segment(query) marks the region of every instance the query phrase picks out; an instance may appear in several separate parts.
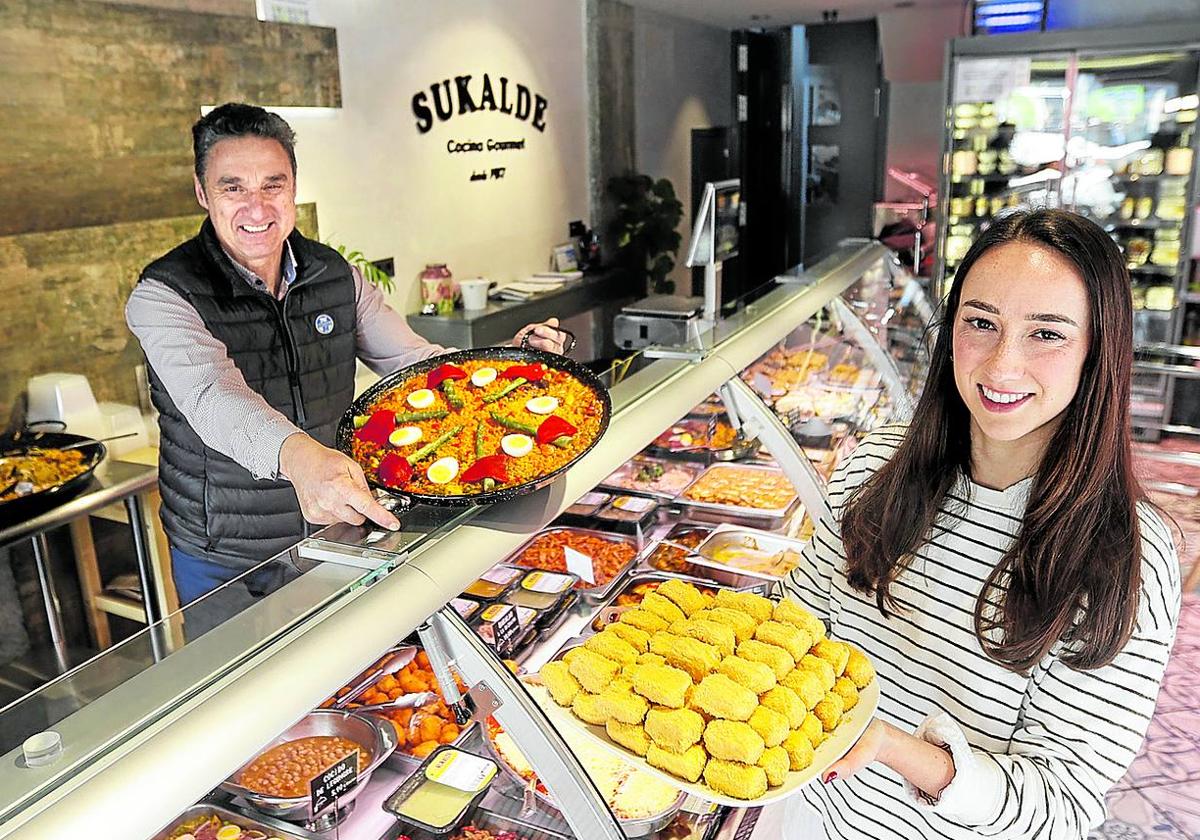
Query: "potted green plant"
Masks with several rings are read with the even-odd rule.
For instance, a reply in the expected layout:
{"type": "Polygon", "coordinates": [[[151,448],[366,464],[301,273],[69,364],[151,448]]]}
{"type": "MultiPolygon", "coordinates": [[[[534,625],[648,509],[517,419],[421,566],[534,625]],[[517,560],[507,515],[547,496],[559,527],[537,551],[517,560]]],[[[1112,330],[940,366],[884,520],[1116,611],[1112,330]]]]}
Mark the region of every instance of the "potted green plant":
{"type": "Polygon", "coordinates": [[[394,289],[394,278],[385,272],[358,250],[350,251],[346,246],[328,241],[324,243],[333,248],[349,263],[359,269],[364,279],[377,286],[384,292],[390,294],[394,289]]]}
{"type": "Polygon", "coordinates": [[[644,174],[630,173],[610,179],[607,189],[617,204],[615,215],[609,226],[609,232],[616,240],[619,258],[633,272],[644,280],[647,293],[670,294],[674,292],[675,283],[667,278],[675,266],[675,258],[682,240],[677,228],[682,218],[683,208],[669,180],[664,178],[655,181],[644,174]]]}

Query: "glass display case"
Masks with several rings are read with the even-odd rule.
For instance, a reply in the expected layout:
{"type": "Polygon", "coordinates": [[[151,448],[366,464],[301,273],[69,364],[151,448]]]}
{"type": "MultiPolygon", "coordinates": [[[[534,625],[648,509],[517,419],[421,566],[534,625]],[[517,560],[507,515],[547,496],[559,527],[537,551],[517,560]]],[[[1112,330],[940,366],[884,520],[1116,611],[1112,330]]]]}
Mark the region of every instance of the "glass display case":
{"type": "MultiPolygon", "coordinates": [[[[946,119],[936,285],[944,292],[954,271],[983,227],[1004,210],[1020,206],[1062,207],[1087,216],[1105,228],[1123,251],[1130,274],[1135,312],[1135,341],[1140,345],[1179,344],[1185,330],[1197,190],[1196,125],[1200,84],[1200,26],[1045,33],[954,40],[948,50],[946,119]]],[[[1175,381],[1172,374],[1143,369],[1135,376],[1134,427],[1145,437],[1155,437],[1170,420],[1175,381]]]]}
{"type": "MultiPolygon", "coordinates": [[[[793,561],[805,521],[825,514],[823,484],[783,413],[770,411],[746,380],[782,350],[790,357],[828,352],[824,367],[809,366],[826,388],[852,387],[874,392],[871,411],[842,419],[851,437],[892,416],[905,397],[887,333],[904,286],[890,253],[876,243],[851,242],[800,277],[793,277],[701,338],[698,358],[659,358],[610,387],[614,413],[607,434],[554,484],[530,495],[487,507],[404,510],[398,534],[339,525],[329,528],[0,713],[7,753],[0,762],[0,837],[102,836],[165,840],[181,834],[238,836],[232,826],[284,839],[461,836],[456,820],[494,836],[708,838],[750,834],[759,809],[718,807],[693,796],[644,797],[641,783],[601,781],[581,746],[556,730],[514,673],[531,673],[616,608],[642,597],[667,578],[692,579],[699,587],[771,590],[793,561]],[[367,748],[353,788],[306,789],[303,796],[259,795],[242,786],[248,763],[266,749],[317,736],[346,738],[367,748]],[[456,757],[482,780],[467,796],[419,790],[456,757]],[[760,484],[768,474],[787,502],[757,507],[719,496],[732,480],[760,484]],[[762,541],[706,552],[697,539],[733,525],[762,541]],[[562,551],[565,567],[547,566],[542,541],[573,548],[586,564],[562,551]],[[313,815],[309,803],[321,793],[331,808],[313,815]],[[702,482],[713,469],[732,471],[711,487],[702,482]],[[700,422],[675,433],[686,417],[700,422]],[[538,585],[522,586],[533,571],[538,585]],[[619,803],[613,790],[631,791],[619,803]]],[[[301,751],[289,761],[317,761],[301,751]]]]}

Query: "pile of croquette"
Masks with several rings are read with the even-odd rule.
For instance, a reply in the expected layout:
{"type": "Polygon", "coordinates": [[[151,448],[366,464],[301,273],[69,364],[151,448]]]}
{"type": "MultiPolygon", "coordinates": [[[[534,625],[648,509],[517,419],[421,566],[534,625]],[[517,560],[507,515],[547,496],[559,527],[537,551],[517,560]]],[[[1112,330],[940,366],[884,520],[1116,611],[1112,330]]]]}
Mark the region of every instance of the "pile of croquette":
{"type": "Polygon", "coordinates": [[[864,654],[847,644],[827,638],[824,623],[789,599],[777,603],[753,593],[721,590],[712,598],[684,580],[670,579],[602,631],[541,669],[541,680],[554,700],[588,724],[604,726],[610,739],[642,757],[653,766],[693,783],[700,780],[723,795],[751,801],[784,782],[787,772],[805,770],[813,761],[814,751],[858,701],[859,691],[875,679],[874,669],[864,654]]]}

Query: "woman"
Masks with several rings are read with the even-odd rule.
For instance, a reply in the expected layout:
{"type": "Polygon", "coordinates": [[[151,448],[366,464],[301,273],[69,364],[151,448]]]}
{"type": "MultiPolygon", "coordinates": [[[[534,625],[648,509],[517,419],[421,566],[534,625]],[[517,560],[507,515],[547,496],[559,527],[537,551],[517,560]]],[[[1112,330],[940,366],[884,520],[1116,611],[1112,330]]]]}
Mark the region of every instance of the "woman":
{"type": "Polygon", "coordinates": [[[974,244],[955,276],[932,358],[929,380],[909,428],[889,427],[869,436],[829,485],[835,521],[821,524],[786,589],[831,624],[831,635],[863,648],[878,669],[882,692],[877,715],[855,747],[804,793],[832,837],[1082,838],[1104,818],[1104,794],[1125,771],[1142,742],[1173,640],[1180,602],[1178,566],[1170,534],[1148,505],[1133,473],[1128,413],[1132,359],[1132,317],[1128,277],[1118,248],[1098,226],[1072,213],[1043,209],[1002,217],[974,244]]]}

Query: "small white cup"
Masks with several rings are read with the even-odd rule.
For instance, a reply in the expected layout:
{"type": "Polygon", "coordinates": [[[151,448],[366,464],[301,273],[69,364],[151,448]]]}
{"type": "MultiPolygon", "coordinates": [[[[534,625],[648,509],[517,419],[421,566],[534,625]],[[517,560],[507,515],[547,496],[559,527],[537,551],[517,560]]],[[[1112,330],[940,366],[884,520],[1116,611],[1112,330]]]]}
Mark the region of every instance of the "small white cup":
{"type": "Polygon", "coordinates": [[[486,308],[488,299],[488,293],[492,285],[491,281],[485,278],[471,278],[458,281],[461,292],[464,310],[481,310],[486,308]]]}

